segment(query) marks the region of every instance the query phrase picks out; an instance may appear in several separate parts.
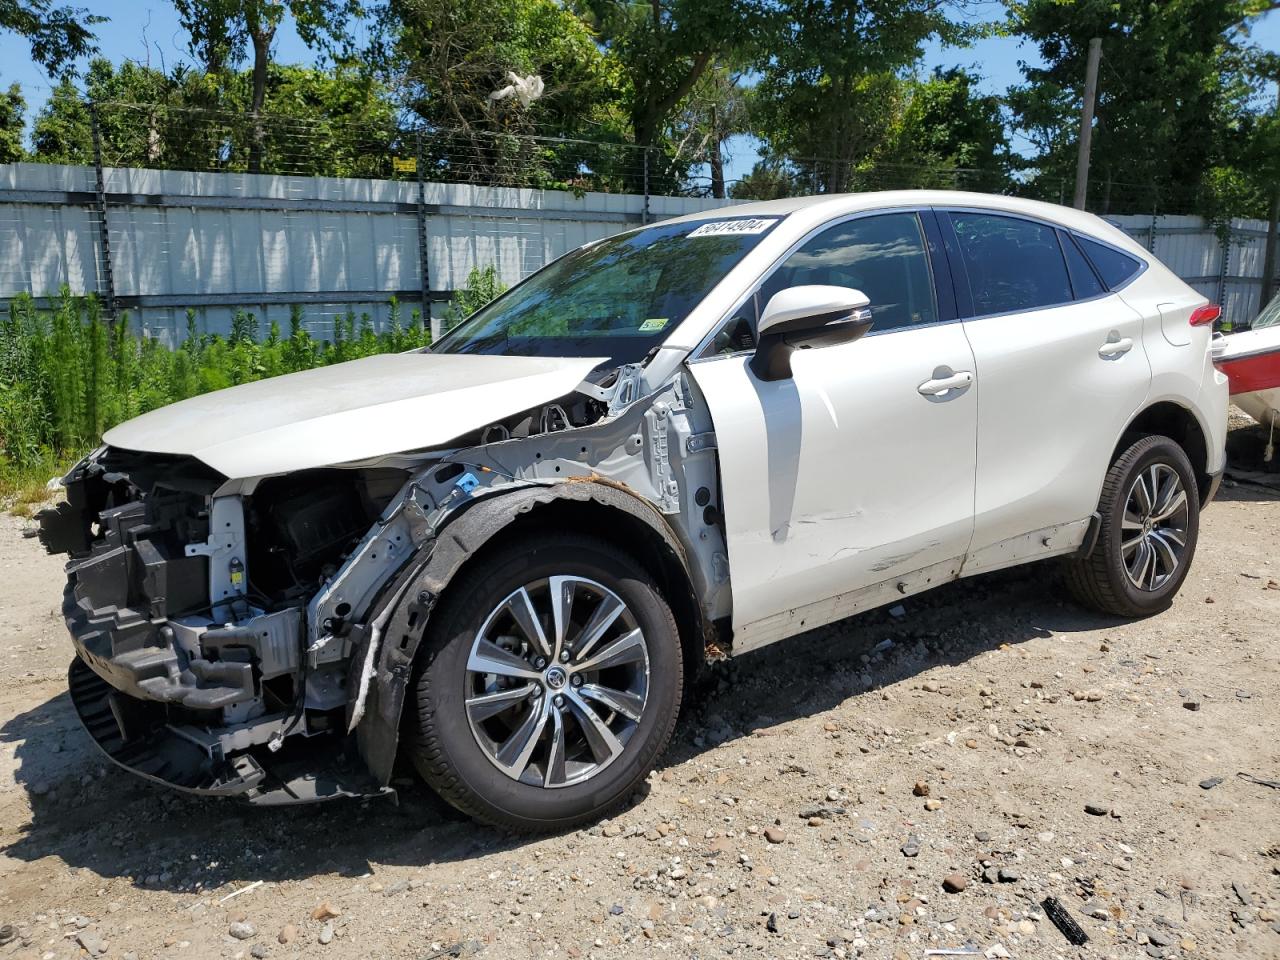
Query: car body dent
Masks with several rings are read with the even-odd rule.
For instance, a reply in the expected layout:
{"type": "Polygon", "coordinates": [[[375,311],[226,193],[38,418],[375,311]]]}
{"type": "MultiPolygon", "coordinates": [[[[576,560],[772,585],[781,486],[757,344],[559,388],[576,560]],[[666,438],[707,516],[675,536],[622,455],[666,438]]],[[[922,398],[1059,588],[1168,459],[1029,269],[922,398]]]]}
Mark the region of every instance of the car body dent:
{"type": "Polygon", "coordinates": [[[504,417],[567,395],[580,383],[603,358],[545,358],[465,355],[443,356],[413,352],[380,355],[248,383],[184,400],[140,416],[110,430],[103,437],[107,445],[129,450],[193,456],[232,480],[278,474],[439,446],[504,417]]]}
{"type": "Polygon", "coordinates": [[[411,664],[432,606],[464,561],[523,513],[550,503],[593,503],[638,519],[666,544],[681,573],[673,588],[688,592],[688,608],[696,614],[696,645],[711,623],[730,613],[728,557],[720,529],[715,441],[708,407],[687,377],[678,376],[649,396],[635,396],[635,371],[624,368],[611,388],[593,391],[609,402],[610,414],[591,425],[429,455],[388,505],[377,522],[307,605],[308,661],[316,665],[350,660],[348,727],[355,732],[358,748],[376,781],[386,784],[398,740],[399,718],[411,678],[411,664]]]}
{"type": "MultiPolygon", "coordinates": [[[[361,631],[352,660],[361,665],[354,692],[349,726],[355,731],[358,749],[375,781],[385,786],[390,780],[400,736],[402,712],[411,687],[415,658],[426,633],[423,628],[437,601],[467,561],[522,516],[552,504],[597,504],[610,513],[629,516],[651,530],[681,574],[666,586],[685,593],[686,609],[698,610],[693,584],[699,580],[685,547],[666,518],[649,502],[620,485],[594,475],[578,479],[500,487],[457,511],[437,537],[423,547],[420,562],[398,577],[371,619],[382,624],[377,631],[361,631]]],[[[701,650],[701,639],[710,625],[706,617],[698,616],[696,625],[686,624],[685,651],[701,650]]]]}
{"type": "Polygon", "coordinates": [[[749,636],[753,646],[777,638],[780,612],[816,605],[815,615],[795,618],[806,629],[828,622],[819,613],[836,614],[844,606],[820,602],[900,575],[963,557],[973,532],[977,394],[974,389],[959,389],[945,403],[919,393],[921,351],[928,343],[929,366],[945,364],[957,371],[972,371],[973,355],[958,322],[795,353],[793,378],[772,382],[757,380],[744,356],[717,357],[688,365],[710,405],[717,430],[734,594],[733,620],[735,647],[749,636]],[[867,452],[895,450],[897,455],[871,458],[867,452]]]}

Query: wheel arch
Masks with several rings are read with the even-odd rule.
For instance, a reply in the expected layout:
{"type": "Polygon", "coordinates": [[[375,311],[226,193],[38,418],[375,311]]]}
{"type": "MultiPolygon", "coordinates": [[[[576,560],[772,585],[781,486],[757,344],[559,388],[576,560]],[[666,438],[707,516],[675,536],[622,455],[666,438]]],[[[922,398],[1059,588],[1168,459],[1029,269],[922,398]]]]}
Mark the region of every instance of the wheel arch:
{"type": "MultiPolygon", "coordinates": [[[[670,605],[680,633],[687,686],[704,656],[708,625],[697,600],[686,552],[661,513],[652,505],[621,487],[604,481],[586,480],[523,488],[482,498],[440,530],[427,555],[415,565],[408,582],[387,593],[400,601],[390,616],[379,650],[366,708],[356,732],[358,749],[371,773],[384,785],[390,781],[400,740],[404,700],[414,674],[414,661],[434,610],[454,580],[483,563],[491,552],[510,541],[546,531],[585,533],[628,550],[652,576],[670,605]]],[[[364,660],[359,649],[351,662],[364,660]]]]}
{"type": "Polygon", "coordinates": [[[1140,435],[1155,434],[1166,436],[1179,445],[1187,455],[1195,472],[1200,501],[1202,505],[1211,489],[1212,479],[1208,471],[1208,446],[1206,430],[1194,410],[1173,400],[1166,399],[1151,403],[1135,415],[1120,435],[1109,461],[1113,463],[1140,435]]]}

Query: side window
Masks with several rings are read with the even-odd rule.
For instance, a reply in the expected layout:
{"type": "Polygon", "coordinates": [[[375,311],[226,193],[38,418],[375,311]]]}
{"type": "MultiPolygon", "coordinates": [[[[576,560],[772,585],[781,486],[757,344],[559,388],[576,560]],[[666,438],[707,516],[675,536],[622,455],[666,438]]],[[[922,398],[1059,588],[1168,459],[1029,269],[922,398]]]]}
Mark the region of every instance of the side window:
{"type": "Polygon", "coordinates": [[[1065,262],[1055,229],[1050,226],[1018,218],[984,213],[952,212],[949,216],[957,236],[971,291],[975,316],[1027,310],[1072,302],[1073,296],[1065,262]]]}
{"type": "Polygon", "coordinates": [[[1083,236],[1075,237],[1109,289],[1114,290],[1122,286],[1141,270],[1142,264],[1139,260],[1116,249],[1083,236]]]}
{"type": "Polygon", "coordinates": [[[774,293],[792,286],[814,284],[845,286],[860,290],[869,298],[875,331],[936,322],[939,315],[921,221],[915,213],[904,212],[864,217],[838,224],[812,238],[790,256],[762,286],[758,301],[762,310],[774,293]]]}
{"type": "Polygon", "coordinates": [[[1105,293],[1106,291],[1090,263],[1083,254],[1070,234],[1060,233],[1059,237],[1067,263],[1072,287],[1077,300],[1087,299],[1105,293]]]}

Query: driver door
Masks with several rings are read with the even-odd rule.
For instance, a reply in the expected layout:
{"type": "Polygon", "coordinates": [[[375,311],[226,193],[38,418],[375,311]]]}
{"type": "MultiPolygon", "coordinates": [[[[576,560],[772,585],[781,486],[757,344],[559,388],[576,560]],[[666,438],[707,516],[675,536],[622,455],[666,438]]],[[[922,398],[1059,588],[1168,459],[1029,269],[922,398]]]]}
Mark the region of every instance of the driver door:
{"type": "Polygon", "coordinates": [[[708,403],[717,438],[733,602],[734,650],[750,649],[957,576],[974,527],[976,400],[973,355],[956,312],[949,282],[935,283],[935,269],[946,269],[930,212],[898,211],[857,217],[823,228],[790,253],[748,302],[763,306],[776,290],[803,284],[829,284],[860,289],[869,297],[875,325],[870,333],[853,343],[796,351],[790,380],[760,381],[749,368],[749,351],[717,354],[689,361],[689,370],[708,403]]]}

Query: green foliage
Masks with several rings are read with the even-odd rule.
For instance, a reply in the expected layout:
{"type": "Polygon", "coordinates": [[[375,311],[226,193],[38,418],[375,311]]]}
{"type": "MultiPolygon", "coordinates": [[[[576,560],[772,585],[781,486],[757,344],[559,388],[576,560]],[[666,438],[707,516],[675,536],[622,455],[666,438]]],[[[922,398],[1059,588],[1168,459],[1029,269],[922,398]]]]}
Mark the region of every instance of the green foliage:
{"type": "Polygon", "coordinates": [[[450,329],[502,294],[507,288],[499,277],[495,266],[491,264],[484,267],[472,267],[463,288],[457,291],[448,306],[445,318],[446,329],[450,329]]]}
{"type": "Polygon", "coordinates": [[[407,329],[402,323],[400,305],[392,300],[388,328],[377,333],[367,313],[359,322],[351,311],[336,318],[333,341],[315,341],[306,328],[301,307],[293,306],[287,338],[274,322],[260,341],[260,322],[252,312],[236,310],[228,337],[200,333],[196,310],[187,310],[185,340],[175,349],[168,348],[157,339],[133,334],[127,313],[111,324],[104,318],[96,297],[73,297],[65,288],[48,311],[37,310],[29,295],[14,298],[0,324],[0,490],[11,491],[26,481],[50,475],[53,465],[82,454],[98,442],[103,432],[116,424],[169,403],[228,386],[380,353],[427,347],[430,335],[416,311],[407,329]]]}
{"type": "Polygon", "coordinates": [[[5,91],[0,93],[0,163],[11,163],[25,159],[25,151],[23,147],[23,135],[25,124],[26,102],[19,85],[14,83],[5,91]]]}
{"type": "Polygon", "coordinates": [[[556,0],[389,0],[381,12],[380,31],[387,48],[387,78],[405,93],[406,105],[430,128],[440,127],[567,135],[577,133],[599,103],[611,94],[603,57],[586,25],[556,0]],[[543,95],[526,107],[513,97],[492,103],[487,95],[509,84],[508,73],[540,75],[545,83],[543,95]]]}
{"type": "Polygon", "coordinates": [[[58,84],[35,120],[33,134],[35,160],[60,163],[92,164],[93,152],[89,101],[96,102],[105,163],[113,165],[155,167],[172,169],[248,171],[255,143],[263,159],[282,172],[315,176],[389,176],[397,133],[396,111],[386,89],[362,71],[339,65],[330,70],[271,65],[266,76],[267,111],[280,114],[257,133],[249,112],[253,78],[246,72],[211,75],[181,67],[169,74],[128,61],[117,68],[101,57],[90,63],[83,96],[68,79],[58,84]]]}
{"type": "Polygon", "coordinates": [[[998,193],[1009,187],[1012,161],[999,98],[978,93],[976,76],[958,67],[906,84],[904,102],[885,146],[876,158],[878,163],[925,167],[928,173],[916,176],[915,187],[952,187],[998,193]]]}
{"type": "Polygon", "coordinates": [[[599,33],[623,80],[621,98],[636,144],[663,147],[669,120],[698,82],[711,69],[730,64],[746,64],[769,50],[770,5],[760,0],[653,0],[644,4],[621,0],[579,0],[577,6],[599,33]]]}
{"type": "Polygon", "coordinates": [[[30,43],[31,60],[45,68],[50,75],[61,73],[80,57],[97,51],[91,27],[107,21],[105,17],[90,14],[86,9],[67,6],[55,6],[48,0],[0,0],[0,31],[16,32],[30,43]]]}
{"type": "MultiPolygon", "coordinates": [[[[399,91],[403,102],[424,134],[422,148],[425,163],[435,178],[571,189],[583,162],[599,175],[617,177],[620,158],[591,145],[562,141],[530,141],[524,137],[588,137],[593,140],[618,141],[623,125],[614,111],[619,78],[586,24],[558,0],[388,0],[379,11],[377,40],[371,55],[388,87],[399,91]],[[538,75],[545,85],[541,96],[527,105],[514,96],[492,101],[488,95],[511,84],[510,75],[538,75]]],[[[416,141],[405,146],[417,150],[416,141]]]]}
{"type": "Polygon", "coordinates": [[[338,48],[346,52],[349,20],[362,14],[359,0],[172,0],[180,21],[188,33],[190,51],[201,59],[208,72],[217,73],[227,65],[242,62],[249,53],[257,54],[259,45],[269,47],[287,11],[293,16],[299,36],[308,46],[318,46],[328,51],[338,48]]]}
{"type": "Polygon", "coordinates": [[[268,76],[271,65],[271,53],[276,34],[287,13],[292,14],[299,36],[308,45],[329,52],[339,49],[350,55],[348,27],[350,19],[362,15],[360,0],[174,0],[180,21],[189,34],[189,50],[203,60],[207,77],[220,77],[230,64],[239,64],[251,52],[252,62],[248,109],[247,170],[257,173],[263,168],[267,125],[260,117],[266,102],[268,76]]]}
{"type": "MultiPolygon", "coordinates": [[[[162,71],[131,62],[92,61],[79,94],[69,80],[59,84],[33,124],[33,159],[82,164],[93,162],[88,101],[95,101],[107,165],[387,178],[411,173],[414,156],[429,180],[584,191],[597,190],[764,198],[814,192],[939,186],[1024,193],[1060,201],[1070,197],[1074,178],[1082,81],[1089,38],[1104,39],[1089,204],[1099,211],[1202,213],[1218,222],[1233,216],[1264,216],[1274,205],[1277,161],[1270,87],[1279,73],[1276,54],[1251,45],[1249,27],[1280,0],[1004,0],[1009,15],[1000,25],[977,21],[995,5],[968,0],[374,0],[173,0],[197,65],[162,71]],[[1004,97],[982,94],[980,78],[965,68],[918,76],[923,51],[930,42],[959,47],[996,32],[1026,39],[1044,64],[1024,66],[1025,81],[1004,97]],[[272,44],[286,17],[320,57],[321,68],[272,63],[272,44]],[[732,187],[725,182],[723,154],[740,135],[756,139],[762,160],[732,187]],[[533,103],[489,98],[515,75],[541,77],[546,89],[533,103]],[[1033,145],[1035,157],[1016,156],[1008,146],[1012,132],[1033,145]],[[354,39],[363,33],[371,39],[357,58],[354,39]],[[354,29],[368,8],[371,30],[354,29]]],[[[36,29],[30,13],[51,20],[68,13],[53,0],[0,0],[0,28],[36,29]]],[[[23,157],[20,90],[0,98],[0,162],[23,157]]],[[[358,317],[342,350],[362,350],[358,317]]]]}
{"type": "MultiPolygon", "coordinates": [[[[910,85],[901,78],[901,71],[919,61],[925,41],[934,38],[957,44],[983,32],[981,28],[962,25],[949,19],[947,5],[931,0],[828,0],[818,3],[797,0],[782,4],[778,15],[781,38],[753,94],[753,120],[772,158],[790,158],[818,191],[835,192],[848,189],[858,166],[874,158],[895,135],[895,123],[910,101],[910,85]]],[[[921,131],[921,139],[930,139],[933,133],[921,131]]]]}
{"type": "Polygon", "coordinates": [[[1044,67],[1023,66],[1027,83],[1009,92],[1016,125],[1031,139],[1039,154],[1030,163],[1035,172],[1032,190],[1055,200],[1063,183],[1074,184],[1079,115],[1089,39],[1102,38],[1102,54],[1092,146],[1089,207],[1100,211],[1149,212],[1202,212],[1219,176],[1209,171],[1228,162],[1231,145],[1250,111],[1251,92],[1244,53],[1247,34],[1239,26],[1265,6],[1250,0],[1086,0],[1069,4],[1054,0],[1024,0],[1011,4],[1011,28],[1038,45],[1044,67]]]}

